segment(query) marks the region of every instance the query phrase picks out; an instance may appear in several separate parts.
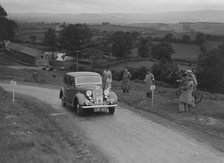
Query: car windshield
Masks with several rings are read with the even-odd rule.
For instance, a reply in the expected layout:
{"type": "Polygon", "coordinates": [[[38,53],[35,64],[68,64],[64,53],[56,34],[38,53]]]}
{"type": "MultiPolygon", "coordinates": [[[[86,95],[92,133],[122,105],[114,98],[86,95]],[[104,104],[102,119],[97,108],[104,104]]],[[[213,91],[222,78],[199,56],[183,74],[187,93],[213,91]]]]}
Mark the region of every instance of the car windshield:
{"type": "Polygon", "coordinates": [[[102,83],[101,78],[100,76],[84,76],[80,77],[77,77],[76,79],[76,83],[77,85],[92,84],[100,85],[102,83]]]}

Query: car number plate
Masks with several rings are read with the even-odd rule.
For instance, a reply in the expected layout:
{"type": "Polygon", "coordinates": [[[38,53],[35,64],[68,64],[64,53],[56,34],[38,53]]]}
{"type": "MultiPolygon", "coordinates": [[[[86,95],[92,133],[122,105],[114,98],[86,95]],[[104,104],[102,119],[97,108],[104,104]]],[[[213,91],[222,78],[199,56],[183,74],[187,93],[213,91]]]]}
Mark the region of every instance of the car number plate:
{"type": "Polygon", "coordinates": [[[94,108],[94,112],[99,112],[100,110],[100,108],[94,108]]]}
{"type": "Polygon", "coordinates": [[[107,111],[107,108],[94,108],[94,112],[105,111],[107,111]]]}

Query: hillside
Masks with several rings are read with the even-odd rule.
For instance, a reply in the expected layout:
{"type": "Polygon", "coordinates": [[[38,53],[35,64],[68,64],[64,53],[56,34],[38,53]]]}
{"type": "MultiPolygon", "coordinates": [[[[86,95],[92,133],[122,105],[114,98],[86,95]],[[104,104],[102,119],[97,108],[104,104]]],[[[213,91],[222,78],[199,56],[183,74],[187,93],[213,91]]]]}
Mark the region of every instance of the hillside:
{"type": "Polygon", "coordinates": [[[20,21],[37,22],[56,22],[83,23],[96,23],[107,22],[121,24],[144,23],[168,23],[191,22],[224,22],[224,11],[222,10],[201,10],[203,11],[175,12],[160,12],[162,13],[157,12],[142,14],[126,14],[122,13],[100,14],[54,14],[40,13],[42,14],[34,13],[21,14],[15,13],[9,13],[9,17],[20,21]]]}

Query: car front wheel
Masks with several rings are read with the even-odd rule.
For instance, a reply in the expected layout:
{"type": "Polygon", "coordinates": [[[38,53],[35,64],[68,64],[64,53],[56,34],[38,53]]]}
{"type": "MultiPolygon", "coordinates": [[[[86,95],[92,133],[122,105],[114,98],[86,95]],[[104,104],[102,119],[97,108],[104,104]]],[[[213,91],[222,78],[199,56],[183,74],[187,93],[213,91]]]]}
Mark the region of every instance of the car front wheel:
{"type": "Polygon", "coordinates": [[[77,103],[76,105],[76,109],[77,113],[79,116],[83,116],[84,112],[83,108],[77,103]]]}
{"type": "Polygon", "coordinates": [[[107,108],[109,109],[109,113],[112,114],[114,114],[115,110],[115,107],[109,107],[111,108],[107,108]]]}
{"type": "Polygon", "coordinates": [[[66,106],[66,101],[65,103],[64,97],[61,91],[60,94],[60,99],[62,106],[66,107],[64,106],[66,106]]]}

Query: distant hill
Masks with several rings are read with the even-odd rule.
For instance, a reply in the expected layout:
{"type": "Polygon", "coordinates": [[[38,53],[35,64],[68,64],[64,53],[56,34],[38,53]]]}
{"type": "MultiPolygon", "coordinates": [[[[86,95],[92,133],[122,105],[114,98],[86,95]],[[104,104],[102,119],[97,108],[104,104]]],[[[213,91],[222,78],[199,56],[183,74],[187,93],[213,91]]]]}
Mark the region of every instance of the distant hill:
{"type": "Polygon", "coordinates": [[[224,10],[203,10],[201,11],[178,12],[164,12],[158,13],[136,14],[129,14],[115,13],[107,14],[109,13],[101,14],[60,14],[38,13],[33,13],[21,14],[17,13],[11,14],[9,12],[9,18],[14,19],[21,21],[30,22],[57,22],[80,23],[96,23],[107,22],[121,24],[144,23],[168,23],[191,22],[211,22],[224,23],[224,10]]]}

